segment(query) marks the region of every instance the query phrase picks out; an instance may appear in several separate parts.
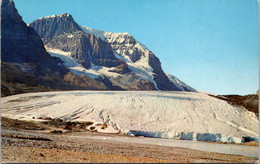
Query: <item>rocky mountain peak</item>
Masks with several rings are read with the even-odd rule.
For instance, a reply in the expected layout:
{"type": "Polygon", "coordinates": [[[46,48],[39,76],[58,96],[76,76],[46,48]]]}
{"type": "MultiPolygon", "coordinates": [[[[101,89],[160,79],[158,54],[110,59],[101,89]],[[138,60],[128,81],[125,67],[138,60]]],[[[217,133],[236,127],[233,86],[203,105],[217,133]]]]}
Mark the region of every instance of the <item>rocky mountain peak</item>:
{"type": "Polygon", "coordinates": [[[36,29],[39,34],[41,38],[51,38],[56,37],[60,35],[75,33],[75,32],[82,31],[79,25],[76,23],[71,15],[67,13],[63,13],[65,14],[58,15],[54,15],[41,18],[38,19],[30,24],[31,27],[32,25],[34,29],[36,29]]]}
{"type": "Polygon", "coordinates": [[[1,55],[2,61],[9,62],[14,62],[18,63],[27,62],[36,62],[40,61],[45,62],[50,61],[50,55],[46,51],[40,37],[34,29],[27,26],[25,22],[23,22],[22,17],[18,13],[17,9],[16,9],[13,1],[3,0],[1,6],[1,36],[2,36],[1,40],[1,44],[2,48],[1,51],[1,55]]]}
{"type": "Polygon", "coordinates": [[[73,20],[72,14],[71,16],[69,13],[62,13],[64,14],[57,15],[53,15],[40,18],[38,19],[59,19],[57,18],[65,19],[69,19],[73,20]]]}
{"type": "Polygon", "coordinates": [[[22,20],[22,18],[18,13],[15,7],[15,5],[13,1],[11,0],[2,0],[1,3],[1,17],[5,17],[8,16],[13,17],[13,18],[22,20]]]}
{"type": "Polygon", "coordinates": [[[65,52],[69,52],[71,57],[75,59],[85,68],[87,69],[91,68],[91,63],[98,66],[115,67],[124,63],[116,58],[115,58],[114,54],[110,45],[106,42],[92,35],[85,33],[81,28],[74,20],[70,14],[65,13],[65,14],[49,16],[47,17],[41,18],[31,23],[29,26],[34,28],[38,32],[44,43],[47,48],[52,49],[57,49],[65,52]]]}

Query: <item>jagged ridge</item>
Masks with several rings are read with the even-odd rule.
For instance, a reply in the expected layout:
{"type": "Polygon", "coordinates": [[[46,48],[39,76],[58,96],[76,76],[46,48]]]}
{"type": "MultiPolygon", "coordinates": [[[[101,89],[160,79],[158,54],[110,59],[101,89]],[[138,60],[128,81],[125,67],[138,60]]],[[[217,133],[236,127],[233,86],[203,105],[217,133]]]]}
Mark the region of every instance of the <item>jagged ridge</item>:
{"type": "MultiPolygon", "coordinates": [[[[189,86],[185,87],[180,87],[180,85],[169,79],[163,71],[159,59],[148,49],[143,45],[135,40],[129,33],[114,33],[97,30],[82,26],[79,26],[69,14],[64,14],[60,15],[57,15],[41,18],[31,23],[30,26],[34,28],[39,33],[47,48],[54,56],[64,58],[61,55],[67,54],[67,60],[70,56],[73,63],[79,63],[80,65],[75,64],[72,66],[66,60],[64,65],[70,68],[72,72],[80,75],[84,74],[92,78],[99,79],[101,77],[105,77],[116,86],[120,87],[127,90],[137,89],[154,90],[154,89],[161,90],[190,91],[196,91],[189,86]],[[132,87],[133,83],[137,86],[132,87]],[[140,85],[144,87],[139,88],[140,85]]],[[[183,82],[182,85],[186,85],[183,82]]]]}

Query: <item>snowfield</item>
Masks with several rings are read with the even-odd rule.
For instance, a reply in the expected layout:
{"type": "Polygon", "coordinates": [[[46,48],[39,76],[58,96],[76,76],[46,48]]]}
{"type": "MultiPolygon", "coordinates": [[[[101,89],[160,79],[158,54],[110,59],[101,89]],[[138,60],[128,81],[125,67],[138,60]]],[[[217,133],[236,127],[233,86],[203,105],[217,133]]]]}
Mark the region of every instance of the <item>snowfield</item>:
{"type": "Polygon", "coordinates": [[[204,141],[215,141],[240,143],[244,142],[244,136],[258,141],[259,133],[259,122],[255,114],[244,109],[230,105],[226,102],[209,96],[204,93],[182,92],[142,91],[62,91],[60,92],[52,92],[30,93],[10,96],[2,98],[1,107],[1,115],[5,117],[24,120],[35,120],[39,117],[61,118],[65,121],[90,121],[103,123],[107,123],[114,130],[131,135],[164,138],[204,141]]]}

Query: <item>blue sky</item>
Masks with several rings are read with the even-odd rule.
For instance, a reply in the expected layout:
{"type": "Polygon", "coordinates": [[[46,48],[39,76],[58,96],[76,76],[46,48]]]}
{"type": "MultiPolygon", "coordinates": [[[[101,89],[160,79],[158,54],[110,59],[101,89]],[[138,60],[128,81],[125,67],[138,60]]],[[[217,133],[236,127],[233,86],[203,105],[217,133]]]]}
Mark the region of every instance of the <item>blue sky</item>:
{"type": "Polygon", "coordinates": [[[38,18],[50,15],[65,13],[70,13],[76,21],[81,25],[101,30],[115,32],[127,32],[134,36],[137,40],[145,45],[160,59],[164,71],[168,73],[172,74],[189,85],[196,89],[216,94],[251,94],[255,93],[259,86],[258,69],[259,42],[258,27],[258,7],[257,0],[79,0],[75,1],[67,0],[14,0],[18,11],[27,24],[38,18]]]}

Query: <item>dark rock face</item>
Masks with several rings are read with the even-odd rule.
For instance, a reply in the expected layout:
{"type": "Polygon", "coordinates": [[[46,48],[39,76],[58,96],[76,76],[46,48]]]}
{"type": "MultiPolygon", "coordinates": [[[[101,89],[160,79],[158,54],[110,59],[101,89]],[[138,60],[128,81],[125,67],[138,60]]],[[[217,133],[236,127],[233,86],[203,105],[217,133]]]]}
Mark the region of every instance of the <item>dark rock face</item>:
{"type": "Polygon", "coordinates": [[[13,1],[3,0],[1,8],[1,37],[2,35],[1,42],[1,55],[2,61],[11,62],[16,62],[20,63],[25,62],[30,62],[49,61],[51,57],[45,50],[44,46],[39,36],[35,30],[31,28],[27,27],[27,25],[22,21],[22,17],[18,14],[13,1]]]}
{"type": "Polygon", "coordinates": [[[154,81],[157,83],[157,87],[161,90],[171,90],[180,91],[180,89],[174,86],[175,85],[171,82],[170,81],[163,71],[161,67],[161,64],[158,58],[150,51],[149,54],[149,65],[153,68],[154,76],[154,81]]]}
{"type": "Polygon", "coordinates": [[[92,35],[85,33],[74,20],[71,15],[67,14],[61,14],[63,15],[58,15],[41,18],[31,23],[30,26],[34,28],[38,32],[42,39],[44,43],[48,48],[59,49],[66,52],[70,52],[72,57],[75,59],[86,68],[89,69],[91,66],[91,62],[96,65],[100,66],[113,67],[123,64],[123,62],[115,58],[114,54],[110,45],[106,42],[92,35]]]}
{"type": "Polygon", "coordinates": [[[81,89],[103,89],[102,84],[98,85],[99,82],[82,77],[75,77],[68,80],[66,82],[63,77],[69,72],[65,67],[58,65],[62,62],[60,59],[52,57],[46,52],[44,45],[39,35],[33,28],[29,27],[23,22],[22,17],[18,14],[13,1],[3,0],[1,2],[1,96],[5,96],[19,93],[43,91],[58,90],[81,89]],[[81,78],[81,83],[83,79],[84,83],[85,84],[75,83],[72,79],[76,79],[81,78]],[[85,82],[87,80],[91,81],[91,85],[85,82]],[[97,84],[97,87],[93,85],[92,84],[97,84]]]}
{"type": "Polygon", "coordinates": [[[116,67],[115,68],[114,70],[110,70],[110,72],[115,72],[120,74],[124,74],[122,75],[130,73],[131,71],[128,67],[127,63],[123,63],[125,64],[122,64],[116,67]]]}
{"type": "Polygon", "coordinates": [[[70,14],[64,13],[66,14],[64,14],[57,16],[56,15],[38,19],[38,21],[34,21],[30,26],[33,26],[34,29],[37,29],[37,31],[41,38],[44,38],[53,39],[58,36],[60,35],[64,35],[72,33],[81,31],[81,29],[77,23],[74,20],[70,14]],[[44,27],[43,25],[44,23],[44,27]]]}

